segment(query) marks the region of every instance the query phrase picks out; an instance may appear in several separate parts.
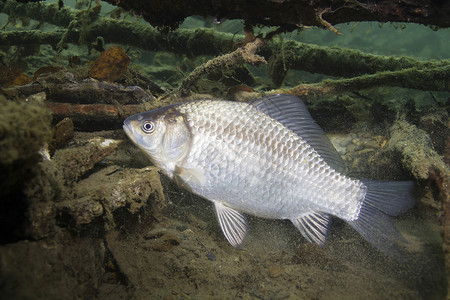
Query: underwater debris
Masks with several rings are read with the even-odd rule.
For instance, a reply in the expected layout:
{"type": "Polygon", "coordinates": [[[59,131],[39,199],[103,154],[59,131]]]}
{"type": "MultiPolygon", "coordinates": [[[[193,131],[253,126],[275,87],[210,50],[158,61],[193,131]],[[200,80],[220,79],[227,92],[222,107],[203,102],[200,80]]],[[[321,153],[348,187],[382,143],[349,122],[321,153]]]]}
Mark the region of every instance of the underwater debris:
{"type": "Polygon", "coordinates": [[[26,103],[21,101],[10,101],[0,94],[0,210],[0,242],[5,242],[17,239],[22,233],[23,229],[22,224],[25,220],[24,209],[26,205],[21,196],[23,191],[24,186],[32,176],[33,172],[41,158],[39,152],[50,140],[52,133],[50,125],[51,119],[51,111],[37,104],[26,103]]]}
{"type": "Polygon", "coordinates": [[[22,86],[3,88],[2,91],[11,98],[33,102],[41,103],[52,110],[55,120],[61,120],[69,116],[80,128],[86,128],[94,124],[112,124],[116,123],[118,128],[126,116],[145,110],[155,108],[158,104],[153,94],[158,95],[166,92],[160,86],[131,70],[127,70],[127,82],[141,85],[124,86],[120,84],[100,81],[93,79],[81,79],[88,74],[73,74],[64,69],[54,68],[45,68],[42,72],[38,72],[34,83],[22,86]]]}
{"type": "MultiPolygon", "coordinates": [[[[388,142],[388,147],[395,149],[401,153],[403,157],[403,163],[408,170],[419,180],[432,180],[445,181],[450,180],[450,169],[444,162],[442,156],[435,151],[430,138],[427,133],[413,125],[403,120],[398,120],[390,127],[390,134],[391,138],[388,142]],[[439,174],[440,179],[435,176],[439,174]]],[[[440,187],[445,188],[445,186],[440,187]]]]}
{"type": "MultiPolygon", "coordinates": [[[[55,204],[66,199],[73,197],[73,191],[78,178],[93,168],[95,164],[114,151],[119,146],[120,142],[111,139],[107,140],[103,138],[95,138],[84,142],[84,144],[77,147],[56,150],[54,156],[49,160],[44,160],[37,164],[36,168],[32,172],[32,178],[26,182],[23,190],[24,196],[28,204],[27,211],[28,220],[27,235],[37,239],[47,236],[55,232],[55,204]]],[[[95,185],[90,188],[95,189],[95,185]]]]}
{"type": "Polygon", "coordinates": [[[121,142],[121,141],[98,137],[88,140],[84,145],[73,148],[67,148],[56,151],[52,159],[57,164],[63,179],[68,183],[74,179],[76,179],[88,171],[93,168],[93,166],[115,150],[121,142]]]}
{"type": "Polygon", "coordinates": [[[8,100],[0,95],[0,161],[0,165],[10,165],[17,161],[25,161],[37,154],[44,145],[49,142],[52,134],[50,127],[51,117],[51,112],[44,107],[34,104],[30,104],[22,102],[8,100]]]}
{"type": "Polygon", "coordinates": [[[49,144],[49,150],[54,152],[57,149],[63,148],[73,137],[74,135],[74,126],[73,122],[69,117],[65,117],[64,119],[57,123],[53,129],[53,136],[51,141],[49,144]]]}
{"type": "Polygon", "coordinates": [[[281,89],[269,91],[274,94],[283,93],[301,96],[306,96],[310,94],[317,96],[325,94],[335,94],[361,90],[375,87],[386,86],[395,86],[413,89],[439,91],[450,91],[450,65],[440,67],[420,69],[415,68],[411,68],[394,71],[379,72],[371,75],[364,75],[347,79],[339,79],[335,80],[327,79],[315,84],[301,84],[289,89],[281,89]]]}
{"type": "Polygon", "coordinates": [[[165,228],[161,228],[158,226],[152,229],[144,235],[144,240],[146,241],[144,247],[152,251],[162,252],[166,252],[170,250],[175,246],[177,246],[181,243],[181,239],[179,237],[180,233],[175,230],[165,228]]]}
{"type": "Polygon", "coordinates": [[[431,140],[427,133],[413,125],[403,120],[399,120],[391,126],[390,131],[391,138],[388,143],[388,147],[395,149],[400,152],[403,158],[402,162],[411,172],[417,179],[432,182],[438,190],[439,196],[442,202],[441,211],[441,219],[443,239],[443,248],[445,257],[447,272],[450,270],[450,167],[443,161],[443,157],[434,150],[431,140]]]}
{"type": "Polygon", "coordinates": [[[81,60],[79,56],[72,56],[68,58],[69,67],[71,68],[75,67],[79,65],[81,65],[81,60]]]}
{"type": "Polygon", "coordinates": [[[130,62],[130,59],[123,50],[122,48],[116,46],[112,46],[107,50],[101,53],[100,57],[96,60],[94,64],[88,73],[89,76],[96,79],[106,81],[113,82],[117,80],[124,74],[127,69],[130,62]]]}
{"type": "Polygon", "coordinates": [[[4,66],[0,66],[0,87],[7,87],[20,86],[25,85],[33,81],[31,78],[25,74],[24,74],[22,70],[17,68],[4,66]]]}
{"type": "Polygon", "coordinates": [[[152,200],[151,206],[155,216],[164,207],[163,201],[164,197],[159,178],[158,169],[153,167],[149,167],[141,169],[121,169],[117,166],[110,166],[99,171],[77,183],[73,192],[77,197],[56,204],[56,212],[59,225],[75,227],[92,222],[96,217],[104,216],[107,228],[113,228],[115,225],[112,213],[119,208],[126,208],[130,213],[135,214],[143,207],[149,205],[149,198],[152,200]],[[155,198],[151,198],[150,195],[155,195],[155,198]]]}
{"type": "Polygon", "coordinates": [[[34,176],[26,185],[24,193],[29,205],[27,209],[28,221],[27,234],[36,240],[55,233],[58,227],[67,227],[74,230],[99,218],[104,218],[106,230],[114,228],[113,212],[120,208],[126,208],[132,214],[138,213],[143,206],[148,206],[150,200],[153,216],[157,215],[164,205],[164,197],[157,169],[151,167],[140,169],[123,169],[114,165],[103,168],[96,172],[91,172],[95,165],[118,148],[121,141],[99,137],[90,139],[83,144],[70,148],[58,149],[50,160],[42,161],[34,172],[34,176]]]}
{"type": "Polygon", "coordinates": [[[36,71],[35,72],[33,76],[32,81],[36,81],[37,78],[42,75],[47,74],[55,73],[64,69],[62,66],[45,66],[40,68],[36,71]]]}
{"type": "Polygon", "coordinates": [[[294,30],[300,25],[317,26],[325,26],[322,16],[326,12],[327,23],[331,25],[353,21],[408,22],[414,22],[429,25],[434,25],[445,28],[450,26],[450,22],[447,17],[450,9],[448,5],[443,5],[441,1],[428,1],[426,6],[422,1],[407,1],[395,2],[386,0],[373,2],[347,1],[328,0],[304,1],[259,1],[256,10],[254,1],[208,1],[204,2],[182,1],[143,1],[123,0],[119,1],[113,0],[106,0],[112,4],[132,10],[137,14],[141,15],[153,26],[164,28],[175,29],[187,17],[193,15],[200,15],[204,17],[214,17],[220,19],[234,19],[238,18],[255,25],[277,26],[284,27],[294,30]],[[158,7],[157,11],[153,7],[158,7]]]}
{"type": "MultiPolygon", "coordinates": [[[[83,31],[83,40],[88,44],[94,42],[99,36],[103,37],[105,43],[122,43],[123,32],[127,35],[127,45],[154,51],[166,51],[193,56],[206,55],[219,55],[233,50],[236,39],[245,39],[240,35],[218,32],[207,29],[199,29],[191,30],[185,29],[163,33],[148,25],[124,20],[118,20],[110,18],[101,18],[97,16],[92,21],[88,27],[78,30],[71,30],[65,42],[78,44],[83,31]]],[[[283,53],[283,63],[273,64],[272,73],[277,75],[274,82],[276,86],[281,85],[287,70],[292,69],[333,76],[351,77],[385,71],[392,71],[413,68],[424,69],[428,68],[436,73],[436,77],[442,77],[441,70],[433,68],[441,66],[448,66],[448,61],[420,61],[404,57],[398,58],[367,54],[357,50],[315,46],[292,41],[287,41],[282,43],[283,53]]],[[[23,5],[10,0],[3,6],[0,2],[0,10],[7,14],[15,15],[19,12],[26,16],[36,20],[48,22],[66,28],[72,22],[77,21],[82,11],[64,7],[60,13],[54,5],[42,3],[36,7],[32,4],[24,9],[23,5]],[[42,18],[49,15],[55,15],[55,19],[42,18]]],[[[64,30],[58,30],[54,32],[43,34],[40,30],[22,32],[18,31],[6,31],[0,35],[0,44],[5,45],[20,45],[49,43],[53,45],[61,40],[64,30]]],[[[277,61],[276,57],[280,47],[273,43],[269,43],[260,48],[257,54],[268,60],[277,61]]],[[[419,89],[424,87],[423,81],[417,81],[416,85],[419,89]]],[[[327,11],[327,20],[334,12],[336,11],[327,11]]],[[[401,81],[397,81],[398,85],[403,86],[401,81]]],[[[415,85],[410,84],[404,87],[411,87],[415,85]]],[[[326,7],[318,10],[325,11],[326,7]]],[[[355,6],[362,8],[361,4],[355,6]]],[[[316,14],[315,10],[310,12],[316,14]]]]}
{"type": "Polygon", "coordinates": [[[69,116],[72,119],[84,128],[83,123],[95,122],[97,124],[103,122],[107,124],[121,124],[124,118],[130,115],[147,110],[150,107],[155,107],[144,104],[133,104],[117,106],[116,105],[100,104],[79,104],[63,103],[47,102],[45,106],[51,109],[56,119],[61,119],[69,116]]]}
{"type": "Polygon", "coordinates": [[[198,67],[193,71],[184,79],[179,88],[178,92],[183,96],[188,96],[190,93],[190,87],[202,76],[209,73],[214,70],[225,68],[228,68],[241,65],[245,63],[254,64],[267,64],[266,60],[262,57],[256,54],[256,52],[261,46],[265,44],[265,40],[258,38],[254,41],[248,43],[232,52],[215,58],[198,67]]]}
{"type": "Polygon", "coordinates": [[[57,102],[88,103],[117,103],[121,104],[134,103],[141,103],[150,102],[151,98],[143,89],[137,86],[129,86],[125,87],[121,85],[105,82],[98,81],[94,79],[88,79],[80,82],[64,83],[56,83],[39,81],[42,87],[48,90],[47,95],[48,100],[57,102]]]}
{"type": "Polygon", "coordinates": [[[137,85],[125,86],[114,83],[100,81],[90,78],[85,79],[88,74],[74,74],[64,69],[56,72],[44,73],[38,75],[34,83],[23,86],[1,88],[4,93],[12,98],[20,99],[24,99],[34,94],[45,92],[46,96],[46,101],[87,104],[88,103],[126,104],[131,103],[148,103],[155,99],[152,94],[159,95],[166,91],[149,80],[144,80],[133,73],[130,73],[130,79],[136,84],[142,85],[142,87],[137,85]]]}

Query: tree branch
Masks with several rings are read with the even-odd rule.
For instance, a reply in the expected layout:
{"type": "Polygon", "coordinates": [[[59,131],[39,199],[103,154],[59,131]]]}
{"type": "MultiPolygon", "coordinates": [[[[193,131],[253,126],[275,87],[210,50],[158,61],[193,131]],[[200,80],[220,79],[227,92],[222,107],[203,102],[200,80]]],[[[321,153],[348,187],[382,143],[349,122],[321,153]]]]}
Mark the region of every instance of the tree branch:
{"type": "MultiPolygon", "coordinates": [[[[260,46],[257,53],[269,62],[269,72],[275,84],[280,86],[288,69],[298,70],[338,77],[350,77],[386,71],[395,71],[412,68],[423,69],[449,65],[449,60],[435,61],[420,61],[406,57],[389,57],[364,53],[358,50],[325,47],[306,44],[294,41],[287,41],[282,43],[271,42],[260,46]]],[[[182,29],[163,34],[149,25],[103,17],[105,18],[92,18],[92,22],[84,29],[83,35],[86,42],[93,42],[101,35],[106,43],[118,43],[154,51],[165,51],[192,56],[207,55],[215,56],[230,52],[237,41],[243,40],[244,36],[225,33],[220,33],[210,29],[198,29],[192,30],[182,29]]],[[[38,5],[30,2],[25,6],[14,1],[0,2],[0,11],[10,15],[19,13],[41,21],[47,15],[46,21],[59,26],[67,26],[81,15],[83,11],[66,8],[60,14],[55,5],[42,3],[38,5]]],[[[22,45],[46,43],[55,45],[61,41],[66,31],[45,32],[35,31],[8,31],[0,33],[0,45],[22,45]]],[[[75,28],[68,32],[64,40],[68,43],[79,43],[81,30],[75,28]]],[[[404,87],[409,87],[426,90],[430,82],[417,82],[413,84],[409,83],[404,87]]],[[[190,78],[185,81],[184,85],[199,75],[202,69],[197,69],[190,78]]],[[[433,86],[432,90],[443,90],[433,86]]],[[[396,80],[397,84],[401,85],[401,81],[396,80]]],[[[368,82],[365,78],[362,83],[368,82]]]]}
{"type": "Polygon", "coordinates": [[[397,71],[393,71],[379,72],[375,74],[355,77],[347,79],[333,80],[324,80],[319,83],[313,84],[301,84],[289,89],[281,89],[270,91],[272,94],[283,93],[291,94],[299,96],[303,96],[311,94],[318,96],[322,94],[336,94],[345,92],[361,90],[381,86],[395,86],[413,89],[439,91],[450,91],[450,65],[440,67],[419,69],[415,68],[410,68],[397,71]]]}
{"type": "Polygon", "coordinates": [[[363,2],[355,0],[306,0],[286,1],[282,0],[274,1],[229,0],[192,1],[188,0],[166,1],[150,0],[146,1],[124,0],[106,0],[112,4],[119,6],[143,16],[149,23],[155,26],[175,28],[188,16],[197,15],[205,17],[215,17],[219,20],[224,19],[243,19],[247,24],[273,26],[279,26],[293,30],[297,29],[300,25],[316,26],[333,29],[332,25],[354,21],[403,22],[412,22],[427,25],[432,25],[447,29],[450,25],[450,5],[448,1],[432,0],[426,2],[418,0],[399,1],[379,0],[368,0],[363,2]]]}
{"type": "Polygon", "coordinates": [[[254,64],[252,65],[262,63],[267,64],[266,60],[262,57],[255,54],[259,47],[260,47],[266,42],[260,38],[257,38],[255,41],[248,43],[232,52],[215,58],[198,67],[193,71],[189,75],[182,83],[179,90],[182,96],[186,96],[190,94],[190,87],[202,76],[214,70],[232,67],[241,65],[245,63],[254,64]]]}

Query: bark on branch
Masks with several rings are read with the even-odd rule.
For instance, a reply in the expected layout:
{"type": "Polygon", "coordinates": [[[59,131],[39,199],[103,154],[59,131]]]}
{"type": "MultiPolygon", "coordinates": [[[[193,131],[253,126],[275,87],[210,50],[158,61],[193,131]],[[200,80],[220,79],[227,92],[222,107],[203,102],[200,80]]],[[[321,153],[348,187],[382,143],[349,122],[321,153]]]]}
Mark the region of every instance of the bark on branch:
{"type": "Polygon", "coordinates": [[[215,58],[198,67],[193,71],[189,75],[182,83],[179,90],[182,96],[186,96],[190,94],[190,87],[202,76],[208,73],[213,70],[221,69],[241,65],[247,63],[254,65],[262,63],[267,64],[266,60],[262,57],[255,54],[259,47],[260,47],[266,42],[260,38],[257,38],[256,40],[245,45],[239,48],[232,52],[215,58]]]}
{"type": "Polygon", "coordinates": [[[317,0],[313,1],[305,0],[287,1],[281,0],[265,1],[237,0],[191,1],[187,0],[165,1],[149,0],[145,1],[125,0],[106,0],[114,5],[118,5],[126,9],[131,9],[136,13],[142,15],[152,26],[175,27],[188,16],[197,15],[208,17],[215,17],[219,20],[224,19],[242,19],[249,24],[259,24],[273,26],[280,26],[293,30],[302,25],[326,27],[332,29],[332,25],[353,21],[404,22],[412,22],[445,28],[450,26],[450,5],[448,1],[431,0],[426,2],[418,0],[401,1],[377,0],[362,1],[352,0],[317,0]]]}

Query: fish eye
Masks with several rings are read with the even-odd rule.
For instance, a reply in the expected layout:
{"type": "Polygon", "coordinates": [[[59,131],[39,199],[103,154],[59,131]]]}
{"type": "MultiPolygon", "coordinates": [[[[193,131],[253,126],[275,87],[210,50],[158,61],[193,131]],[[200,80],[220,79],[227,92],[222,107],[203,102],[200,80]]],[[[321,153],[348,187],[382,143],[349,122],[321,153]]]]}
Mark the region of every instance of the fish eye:
{"type": "Polygon", "coordinates": [[[151,121],[145,121],[142,126],[142,130],[146,133],[151,133],[155,130],[155,126],[153,122],[151,121]]]}

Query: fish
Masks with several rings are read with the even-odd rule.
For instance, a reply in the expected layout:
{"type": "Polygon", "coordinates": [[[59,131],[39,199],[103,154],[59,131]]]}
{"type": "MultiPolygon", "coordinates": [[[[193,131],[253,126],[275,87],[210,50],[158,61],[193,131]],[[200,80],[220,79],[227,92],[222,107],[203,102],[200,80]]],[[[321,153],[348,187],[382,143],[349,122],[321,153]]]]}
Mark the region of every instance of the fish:
{"type": "Polygon", "coordinates": [[[294,95],[277,94],[267,96],[248,102],[240,102],[224,100],[198,100],[178,103],[127,117],[122,128],[134,144],[147,155],[152,163],[162,169],[163,173],[181,186],[213,203],[219,225],[225,237],[232,246],[241,248],[248,230],[247,215],[271,219],[289,219],[306,239],[321,246],[325,245],[332,218],[336,217],[345,221],[374,246],[389,255],[402,255],[406,241],[389,216],[396,216],[405,212],[415,205],[415,200],[412,191],[415,184],[411,181],[382,181],[353,179],[347,176],[344,162],[321,127],[314,121],[303,101],[294,95]]]}

